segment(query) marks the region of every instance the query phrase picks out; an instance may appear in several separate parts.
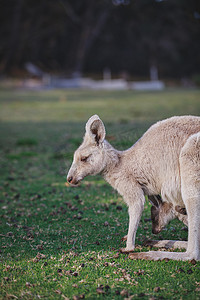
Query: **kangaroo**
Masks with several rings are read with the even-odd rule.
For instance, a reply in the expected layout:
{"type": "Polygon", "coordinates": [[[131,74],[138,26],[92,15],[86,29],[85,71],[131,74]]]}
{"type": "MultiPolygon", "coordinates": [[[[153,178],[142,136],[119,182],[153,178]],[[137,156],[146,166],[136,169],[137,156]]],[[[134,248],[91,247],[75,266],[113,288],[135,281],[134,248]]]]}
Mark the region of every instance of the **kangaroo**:
{"type": "Polygon", "coordinates": [[[137,142],[130,148],[124,151],[119,151],[113,148],[105,139],[106,133],[104,125],[100,118],[96,114],[88,120],[85,127],[86,131],[83,141],[79,148],[75,151],[72,165],[68,173],[67,179],[70,184],[75,185],[88,175],[92,175],[101,174],[112,187],[118,191],[128,206],[129,218],[129,225],[126,246],[121,252],[129,253],[129,258],[134,259],[144,259],[157,260],[166,258],[176,260],[200,260],[200,117],[190,116],[173,117],[159,122],[151,126],[137,142]],[[186,252],[172,252],[154,251],[134,253],[136,231],[144,208],[145,199],[145,195],[149,196],[154,195],[161,195],[163,201],[172,205],[182,207],[186,209],[188,218],[188,243],[186,252]]]}
{"type": "MultiPolygon", "coordinates": [[[[163,202],[160,196],[158,195],[154,195],[152,196],[148,196],[148,198],[152,205],[151,209],[152,231],[153,234],[157,234],[161,232],[162,230],[172,219],[177,218],[181,221],[187,226],[188,226],[188,220],[187,213],[185,208],[177,205],[178,206],[172,207],[174,206],[170,203],[163,202]]],[[[160,248],[176,248],[187,249],[187,242],[185,241],[162,240],[160,241],[154,240],[150,240],[145,242],[146,247],[147,246],[152,246],[160,248]]]]}
{"type": "Polygon", "coordinates": [[[152,205],[151,210],[152,230],[152,234],[157,234],[161,232],[162,230],[172,219],[177,218],[181,221],[187,226],[188,226],[188,220],[187,213],[185,207],[181,207],[178,205],[174,207],[171,203],[163,202],[160,196],[156,195],[157,196],[149,196],[148,198],[152,205]]]}

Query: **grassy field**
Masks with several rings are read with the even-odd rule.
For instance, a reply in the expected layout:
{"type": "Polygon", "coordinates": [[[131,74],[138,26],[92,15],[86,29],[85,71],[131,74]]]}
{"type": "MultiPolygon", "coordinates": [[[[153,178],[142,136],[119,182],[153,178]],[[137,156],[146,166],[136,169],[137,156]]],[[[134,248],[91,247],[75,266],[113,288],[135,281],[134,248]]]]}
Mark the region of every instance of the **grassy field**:
{"type": "MultiPolygon", "coordinates": [[[[78,188],[66,187],[66,173],[72,161],[73,152],[82,141],[85,123],[91,115],[97,113],[105,122],[109,141],[119,149],[124,149],[132,145],[153,122],[174,115],[192,114],[200,116],[200,90],[170,90],[159,92],[105,91],[107,92],[63,90],[42,91],[0,90],[0,221],[0,299],[7,299],[157,299],[200,299],[200,262],[144,261],[131,261],[126,255],[119,253],[119,248],[124,246],[120,239],[126,234],[128,226],[128,217],[127,208],[118,194],[99,176],[86,178],[78,188]]],[[[137,234],[136,251],[149,250],[142,245],[146,239],[173,239],[183,240],[187,238],[187,229],[178,220],[174,220],[160,235],[155,237],[151,232],[150,205],[147,201],[137,234]]]]}

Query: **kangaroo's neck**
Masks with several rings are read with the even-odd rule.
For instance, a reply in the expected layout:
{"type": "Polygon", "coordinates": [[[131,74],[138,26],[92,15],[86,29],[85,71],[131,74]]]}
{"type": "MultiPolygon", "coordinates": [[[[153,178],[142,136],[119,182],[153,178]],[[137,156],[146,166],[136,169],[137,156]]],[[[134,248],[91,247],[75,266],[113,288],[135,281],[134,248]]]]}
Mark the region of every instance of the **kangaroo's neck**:
{"type": "Polygon", "coordinates": [[[118,173],[120,169],[120,167],[122,163],[123,151],[119,151],[114,148],[106,141],[104,141],[104,164],[105,166],[103,170],[102,174],[104,178],[111,186],[115,188],[115,182],[118,177],[118,173]]]}
{"type": "Polygon", "coordinates": [[[124,189],[125,183],[129,182],[131,185],[135,182],[140,182],[145,183],[145,180],[143,180],[143,172],[141,172],[140,164],[138,162],[137,157],[136,144],[130,148],[124,151],[119,151],[113,148],[109,143],[105,141],[104,148],[104,156],[105,160],[104,167],[102,174],[105,180],[115,189],[122,195],[125,193],[124,189]]]}

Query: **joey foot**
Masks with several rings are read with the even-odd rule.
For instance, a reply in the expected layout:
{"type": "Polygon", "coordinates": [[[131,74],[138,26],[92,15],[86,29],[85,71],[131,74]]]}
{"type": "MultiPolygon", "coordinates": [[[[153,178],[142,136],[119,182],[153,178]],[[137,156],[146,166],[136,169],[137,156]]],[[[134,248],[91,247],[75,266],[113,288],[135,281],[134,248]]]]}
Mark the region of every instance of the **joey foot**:
{"type": "Polygon", "coordinates": [[[151,254],[150,256],[148,252],[141,252],[137,253],[130,253],[128,257],[130,258],[128,259],[139,260],[137,259],[150,260],[158,260],[159,258],[156,259],[156,257],[152,257],[151,254]]]}
{"type": "Polygon", "coordinates": [[[194,254],[189,254],[186,252],[175,252],[157,251],[150,251],[148,252],[130,253],[128,257],[131,259],[136,259],[153,260],[155,261],[160,260],[164,260],[168,261],[169,259],[174,260],[181,260],[183,261],[195,259],[194,256],[194,254]]]}
{"type": "Polygon", "coordinates": [[[171,249],[169,248],[176,249],[187,249],[187,243],[188,245],[187,241],[183,241],[169,240],[149,240],[144,243],[146,245],[144,246],[149,246],[158,248],[162,248],[171,249]]]}

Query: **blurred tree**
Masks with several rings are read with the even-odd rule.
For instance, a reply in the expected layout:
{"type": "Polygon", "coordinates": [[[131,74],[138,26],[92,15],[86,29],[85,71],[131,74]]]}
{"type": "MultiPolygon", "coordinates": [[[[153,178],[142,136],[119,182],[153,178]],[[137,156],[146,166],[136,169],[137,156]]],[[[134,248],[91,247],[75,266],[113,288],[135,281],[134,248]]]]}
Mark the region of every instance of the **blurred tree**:
{"type": "Polygon", "coordinates": [[[87,62],[87,67],[89,71],[93,68],[97,69],[103,65],[108,66],[115,72],[122,70],[127,70],[132,74],[138,76],[148,75],[150,65],[154,64],[158,66],[159,72],[162,76],[169,76],[173,77],[190,75],[193,72],[200,72],[200,19],[195,19],[194,15],[194,11],[199,9],[193,1],[189,2],[184,0],[178,1],[172,1],[136,0],[130,2],[129,6],[119,6],[112,15],[104,31],[97,41],[92,50],[91,54],[95,52],[95,59],[93,56],[87,62]]]}
{"type": "Polygon", "coordinates": [[[69,6],[69,2],[63,0],[62,3],[66,5],[68,15],[70,14],[71,19],[76,26],[76,31],[73,50],[74,56],[74,75],[76,76],[81,74],[83,70],[85,61],[90,49],[94,42],[99,36],[102,29],[105,25],[109,15],[111,7],[110,1],[99,1],[93,2],[95,1],[86,0],[81,3],[79,14],[75,13],[71,6],[69,6]]]}
{"type": "Polygon", "coordinates": [[[18,63],[20,54],[19,50],[20,46],[20,30],[19,25],[20,27],[20,22],[22,11],[22,0],[16,0],[12,8],[13,9],[12,18],[10,24],[10,35],[9,35],[7,43],[8,43],[8,51],[6,52],[5,59],[5,70],[9,70],[12,66],[13,63],[18,63]]]}
{"type": "Polygon", "coordinates": [[[104,68],[108,67],[114,72],[126,71],[135,76],[148,76],[150,65],[157,65],[162,76],[178,77],[191,75],[200,72],[200,5],[198,0],[103,0],[92,1],[88,0],[42,0],[38,1],[32,0],[0,0],[0,70],[2,74],[10,74],[17,70],[23,70],[26,62],[32,62],[46,71],[77,75],[85,72],[94,73],[102,72],[104,68]]]}

